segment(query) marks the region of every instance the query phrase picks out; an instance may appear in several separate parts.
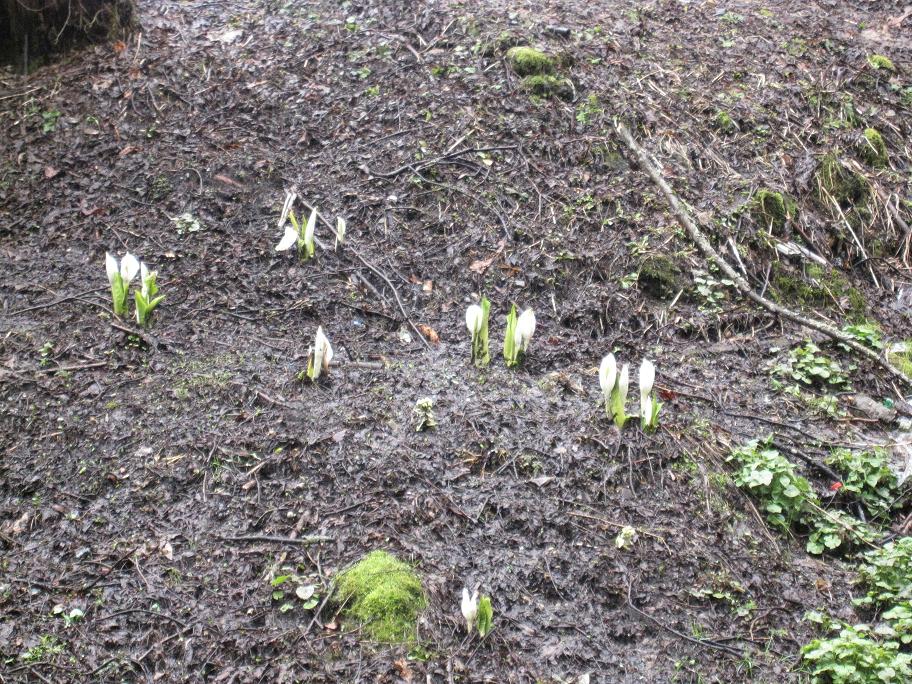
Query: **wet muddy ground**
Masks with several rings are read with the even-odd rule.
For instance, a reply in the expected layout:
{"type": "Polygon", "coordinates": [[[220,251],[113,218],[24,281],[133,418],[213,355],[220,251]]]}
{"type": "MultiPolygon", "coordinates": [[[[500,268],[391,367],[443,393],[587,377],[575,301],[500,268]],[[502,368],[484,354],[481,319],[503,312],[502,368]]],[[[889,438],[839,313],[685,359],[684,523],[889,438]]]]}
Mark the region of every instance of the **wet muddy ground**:
{"type": "MultiPolygon", "coordinates": [[[[659,192],[631,161],[612,129],[615,116],[627,122],[723,250],[736,243],[751,284],[800,308],[783,278],[807,268],[756,238],[765,226],[745,207],[762,187],[790,193],[801,210],[775,237],[802,242],[837,268],[841,283],[805,311],[841,324],[862,317],[879,322],[886,339],[910,337],[908,255],[912,81],[910,19],[900,3],[775,2],[366,3],[141,2],[143,33],[126,43],[91,48],[24,76],[0,76],[0,674],[4,681],[431,682],[598,682],[797,682],[798,649],[817,633],[801,616],[813,608],[852,620],[851,563],[806,555],[803,541],[772,533],[727,475],[730,447],[765,435],[814,457],[829,445],[887,441],[888,430],[852,411],[850,390],[836,398],[846,412],[835,418],[775,389],[770,371],[808,332],[776,319],[726,288],[680,231],[659,192]],[[336,572],[373,549],[386,549],[416,565],[429,596],[416,645],[378,648],[337,618],[326,593],[336,572]],[[879,129],[891,156],[887,168],[862,168],[875,192],[854,241],[813,187],[822,157],[835,149],[859,167],[858,126],[879,129]],[[635,368],[644,356],[656,361],[662,409],[659,431],[615,430],[600,406],[596,367],[609,350],[635,368]],[[129,250],[158,270],[163,303],[146,331],[112,317],[103,256],[129,250]],[[292,187],[324,216],[314,261],[274,252],[285,191],[292,187]],[[551,53],[564,86],[551,97],[532,94],[504,58],[508,46],[529,43],[551,53]],[[509,303],[535,308],[539,326],[524,364],[507,370],[498,352],[509,303]],[[470,363],[464,308],[482,293],[492,299],[492,365],[481,371],[470,363]],[[492,595],[496,629],[483,641],[466,637],[457,599],[464,584],[492,595]],[[298,379],[318,324],[336,348],[332,373],[316,385],[298,379]],[[272,578],[291,573],[318,587],[319,606],[273,599],[272,578]],[[433,398],[437,429],[416,432],[414,405],[433,398]],[[332,249],[336,216],[348,220],[346,244],[332,249]],[[629,549],[614,544],[624,525],[639,533],[629,549]],[[874,69],[871,54],[889,55],[895,70],[874,69]]],[[[873,365],[834,349],[858,390],[884,398],[900,390],[873,365]]],[[[821,493],[832,483],[808,470],[821,493]]]]}

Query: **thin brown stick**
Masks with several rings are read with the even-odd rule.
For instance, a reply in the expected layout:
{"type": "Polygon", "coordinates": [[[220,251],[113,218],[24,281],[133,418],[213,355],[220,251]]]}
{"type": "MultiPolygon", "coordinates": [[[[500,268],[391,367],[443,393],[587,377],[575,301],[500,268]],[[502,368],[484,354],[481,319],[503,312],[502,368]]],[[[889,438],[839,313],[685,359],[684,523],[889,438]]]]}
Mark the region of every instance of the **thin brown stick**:
{"type": "Polygon", "coordinates": [[[859,354],[875,362],[907,386],[912,387],[912,380],[884,356],[862,345],[849,335],[827,324],[796,313],[768,299],[754,291],[740,273],[729,264],[712,245],[692,218],[659,170],[646,153],[634,140],[629,130],[621,122],[616,122],[615,127],[621,139],[631,151],[640,167],[660,189],[676,219],[707,260],[714,262],[734,284],[742,294],[772,313],[793,322],[821,333],[848,346],[859,354]]]}

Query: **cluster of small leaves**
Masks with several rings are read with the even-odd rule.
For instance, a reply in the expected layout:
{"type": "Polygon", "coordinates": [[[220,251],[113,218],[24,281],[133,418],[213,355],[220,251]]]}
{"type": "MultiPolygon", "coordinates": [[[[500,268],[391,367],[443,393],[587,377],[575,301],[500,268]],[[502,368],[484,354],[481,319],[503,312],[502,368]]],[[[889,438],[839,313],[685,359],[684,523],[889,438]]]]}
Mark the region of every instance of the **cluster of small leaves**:
{"type": "Polygon", "coordinates": [[[852,493],[865,507],[874,518],[885,518],[889,513],[897,496],[898,479],[888,465],[888,456],[882,448],[866,451],[852,451],[845,449],[837,449],[826,459],[826,463],[834,467],[842,475],[843,490],[852,493]]]}
{"type": "Polygon", "coordinates": [[[818,346],[811,341],[807,341],[802,345],[791,350],[785,363],[776,369],[777,374],[786,376],[806,386],[831,389],[836,388],[847,388],[849,384],[848,377],[840,364],[823,353],[818,346]]]}
{"type": "Polygon", "coordinates": [[[273,601],[280,602],[279,611],[283,614],[294,609],[295,605],[293,600],[289,600],[292,594],[301,602],[300,607],[306,610],[310,610],[316,607],[320,600],[320,596],[315,585],[307,582],[302,578],[292,574],[276,576],[270,583],[272,590],[271,596],[273,601]],[[289,591],[292,587],[294,591],[289,591]]]}
{"type": "Polygon", "coordinates": [[[753,441],[742,447],[735,450],[727,460],[736,461],[741,468],[734,475],[735,484],[746,489],[763,504],[768,522],[773,526],[787,533],[792,524],[801,520],[808,510],[808,502],[816,499],[806,478],[796,474],[793,465],[776,450],[753,441]]]}
{"type": "Polygon", "coordinates": [[[870,627],[866,625],[849,626],[844,624],[839,627],[838,636],[826,639],[816,639],[803,647],[801,653],[805,671],[810,674],[812,684],[851,684],[873,682],[908,682],[912,676],[912,655],[900,652],[899,642],[893,641],[880,641],[875,638],[870,627]]]}
{"type": "Polygon", "coordinates": [[[701,312],[711,315],[718,316],[722,311],[722,303],[726,297],[724,288],[733,286],[733,281],[724,278],[720,279],[716,279],[713,274],[700,270],[695,270],[693,276],[696,292],[702,301],[698,308],[701,312]]]}
{"type": "Polygon", "coordinates": [[[846,325],[842,330],[861,344],[875,350],[881,350],[884,346],[881,336],[882,332],[880,328],[876,323],[868,322],[846,325]]]}
{"type": "Polygon", "coordinates": [[[808,553],[819,554],[829,551],[847,551],[855,546],[873,543],[877,537],[876,532],[872,527],[841,511],[835,510],[826,511],[821,508],[819,500],[807,479],[796,473],[794,465],[766,442],[760,443],[755,440],[733,451],[728,460],[737,462],[740,467],[733,476],[735,484],[745,489],[762,505],[768,524],[788,533],[796,523],[810,531],[806,547],[808,553]]]}
{"type": "Polygon", "coordinates": [[[881,618],[887,622],[877,628],[880,634],[884,634],[887,638],[898,641],[905,646],[912,644],[912,601],[904,601],[882,614],[881,618]]]}
{"type": "Polygon", "coordinates": [[[863,563],[859,569],[860,581],[867,589],[866,597],[854,601],[859,605],[882,604],[895,605],[912,600],[912,537],[904,537],[896,541],[889,542],[879,549],[865,554],[863,563]]]}
{"type": "Polygon", "coordinates": [[[826,551],[846,551],[855,546],[874,543],[877,538],[877,534],[873,528],[861,522],[855,518],[839,510],[830,510],[815,516],[811,533],[805,547],[809,553],[820,555],[826,551]]]}

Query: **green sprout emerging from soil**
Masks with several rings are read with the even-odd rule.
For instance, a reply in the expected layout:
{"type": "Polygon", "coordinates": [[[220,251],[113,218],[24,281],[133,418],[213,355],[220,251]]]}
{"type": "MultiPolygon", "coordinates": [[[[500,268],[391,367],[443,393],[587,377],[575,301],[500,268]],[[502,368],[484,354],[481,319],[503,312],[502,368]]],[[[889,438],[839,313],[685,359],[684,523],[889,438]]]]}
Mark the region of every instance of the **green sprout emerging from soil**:
{"type": "Polygon", "coordinates": [[[338,575],[335,581],[335,591],[338,603],[344,615],[361,625],[370,638],[380,643],[411,643],[417,638],[417,617],[427,604],[421,581],[411,566],[384,551],[374,551],[352,566],[338,575]]]}
{"type": "Polygon", "coordinates": [[[315,253],[314,235],[318,209],[314,206],[303,229],[299,223],[293,211],[289,209],[288,215],[291,225],[286,225],[283,237],[274,250],[278,251],[286,251],[296,246],[300,257],[305,260],[313,258],[315,253]]]}

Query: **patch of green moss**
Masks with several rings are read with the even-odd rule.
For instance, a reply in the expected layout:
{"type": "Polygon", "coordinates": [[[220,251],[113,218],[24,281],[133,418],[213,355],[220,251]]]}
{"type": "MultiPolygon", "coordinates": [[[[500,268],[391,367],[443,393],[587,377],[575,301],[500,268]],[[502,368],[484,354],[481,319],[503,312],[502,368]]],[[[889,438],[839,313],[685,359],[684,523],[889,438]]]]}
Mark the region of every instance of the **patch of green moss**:
{"type": "Polygon", "coordinates": [[[526,76],[522,82],[523,88],[533,95],[544,98],[555,96],[566,100],[572,98],[573,90],[572,86],[566,79],[548,74],[526,76]]]}
{"type": "Polygon", "coordinates": [[[860,141],[858,146],[860,155],[867,163],[876,168],[882,168],[888,165],[888,154],[886,145],[880,132],[873,128],[866,128],[860,141]]]}
{"type": "Polygon", "coordinates": [[[763,188],[756,193],[750,207],[751,214],[757,222],[766,227],[770,227],[774,230],[782,230],[787,222],[796,216],[798,211],[797,204],[794,199],[787,194],[763,188]]]}
{"type": "Polygon", "coordinates": [[[640,265],[637,283],[644,292],[659,299],[665,299],[673,297],[680,291],[688,286],[686,279],[682,271],[670,257],[664,254],[651,254],[644,258],[640,265]]]}
{"type": "Polygon", "coordinates": [[[843,274],[834,269],[826,269],[816,264],[809,265],[806,270],[806,275],[792,272],[781,262],[775,262],[771,274],[772,292],[774,299],[784,304],[796,304],[803,308],[816,309],[831,309],[837,305],[845,311],[849,319],[854,322],[865,320],[866,303],[863,294],[849,282],[843,274]]]}
{"type": "Polygon", "coordinates": [[[843,208],[866,204],[870,193],[870,189],[866,179],[860,174],[846,167],[835,154],[828,154],[821,161],[816,174],[818,198],[827,205],[829,195],[843,208]]]}
{"type": "Polygon", "coordinates": [[[417,617],[427,602],[420,579],[411,566],[384,551],[375,551],[368,554],[357,563],[338,575],[335,581],[335,597],[345,616],[359,623],[372,640],[382,643],[405,643],[414,641],[417,635],[417,617]]]}
{"type": "Polygon", "coordinates": [[[717,113],[714,119],[714,123],[715,127],[725,134],[732,133],[738,129],[737,125],[727,111],[721,110],[717,112],[717,113]]]}
{"type": "Polygon", "coordinates": [[[895,69],[894,62],[885,56],[877,54],[873,54],[868,56],[867,60],[871,67],[875,69],[883,69],[894,73],[895,69]]]}
{"type": "Polygon", "coordinates": [[[518,75],[523,77],[548,74],[554,73],[554,59],[549,55],[537,49],[527,46],[515,46],[508,50],[506,56],[509,63],[513,69],[518,75]]]}

